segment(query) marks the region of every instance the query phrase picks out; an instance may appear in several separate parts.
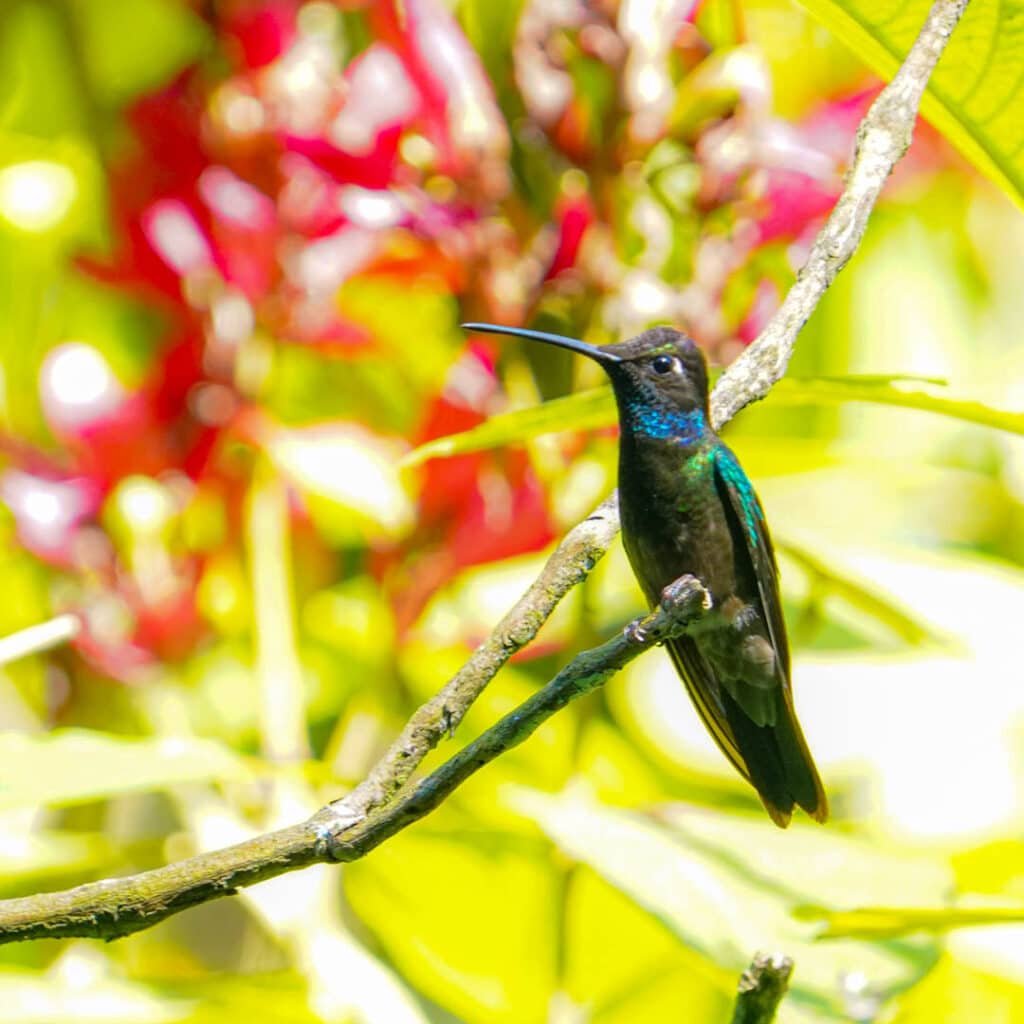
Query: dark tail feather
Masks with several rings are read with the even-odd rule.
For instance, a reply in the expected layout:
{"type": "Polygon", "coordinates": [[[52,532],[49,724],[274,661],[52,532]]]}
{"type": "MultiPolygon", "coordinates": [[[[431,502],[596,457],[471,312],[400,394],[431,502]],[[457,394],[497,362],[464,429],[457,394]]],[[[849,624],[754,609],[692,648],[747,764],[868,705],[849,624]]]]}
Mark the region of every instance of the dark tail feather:
{"type": "Polygon", "coordinates": [[[776,724],[772,726],[757,726],[729,695],[723,691],[722,696],[727,719],[735,737],[737,746],[749,771],[749,776],[768,812],[777,825],[784,828],[789,824],[794,806],[799,805],[815,820],[823,823],[828,817],[828,807],[823,787],[798,724],[782,693],[778,693],[776,724]]]}

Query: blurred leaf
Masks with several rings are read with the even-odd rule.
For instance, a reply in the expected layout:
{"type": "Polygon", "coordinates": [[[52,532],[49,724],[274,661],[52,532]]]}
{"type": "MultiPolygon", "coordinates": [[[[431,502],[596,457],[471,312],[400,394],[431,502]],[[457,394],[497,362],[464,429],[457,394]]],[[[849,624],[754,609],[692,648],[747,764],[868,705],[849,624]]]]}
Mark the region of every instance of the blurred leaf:
{"type": "Polygon", "coordinates": [[[47,254],[69,248],[97,244],[102,236],[102,214],[106,202],[100,165],[95,149],[71,134],[45,141],[28,134],[0,132],[0,227],[5,235],[3,243],[17,246],[24,259],[24,247],[32,247],[47,254]]]}
{"type": "Polygon", "coordinates": [[[324,1019],[309,1006],[309,987],[305,979],[297,972],[246,973],[234,976],[224,973],[198,979],[188,977],[160,978],[149,981],[151,989],[162,992],[169,998],[189,1000],[193,1011],[179,1018],[180,1024],[222,1024],[226,1021],[271,1021],[275,1024],[314,1024],[324,1019]]]}
{"type": "Polygon", "coordinates": [[[310,511],[319,526],[336,541],[362,539],[365,532],[393,536],[404,531],[412,522],[412,504],[396,472],[393,445],[357,424],[341,422],[331,422],[309,427],[278,431],[268,444],[269,454],[287,479],[302,491],[310,502],[310,511]]]}
{"type": "MultiPolygon", "coordinates": [[[[911,383],[939,384],[937,379],[903,375],[866,375],[834,378],[784,378],[773,387],[768,400],[784,404],[836,403],[860,401],[918,409],[1018,433],[1024,433],[1024,413],[995,409],[976,402],[947,398],[908,388],[911,383]]],[[[520,442],[532,437],[561,430],[598,428],[614,425],[617,420],[614,399],[610,388],[597,388],[556,399],[534,407],[496,415],[472,430],[430,441],[411,452],[403,460],[403,465],[413,465],[435,458],[444,458],[520,442]]]]}
{"type": "Polygon", "coordinates": [[[390,387],[375,396],[379,403],[396,402],[408,386],[422,393],[437,389],[463,344],[462,334],[456,331],[457,311],[449,287],[432,273],[431,261],[427,258],[413,280],[383,276],[351,277],[343,284],[337,294],[338,308],[345,320],[367,328],[382,357],[377,363],[390,387]]]}
{"type": "Polygon", "coordinates": [[[67,948],[45,973],[7,967],[0,969],[0,1013],[5,1024],[47,1024],[57,1021],[67,1024],[103,1021],[107,1024],[161,1024],[182,1019],[188,1012],[189,1004],[176,996],[161,997],[146,986],[112,977],[107,959],[97,947],[76,944],[67,948]]]}
{"type": "Polygon", "coordinates": [[[824,923],[825,927],[818,935],[822,938],[848,938],[871,939],[889,938],[920,932],[939,933],[962,927],[1024,923],[1024,907],[971,907],[947,908],[867,907],[851,910],[834,910],[812,905],[802,905],[794,909],[794,913],[800,920],[824,923]]]}
{"type": "Polygon", "coordinates": [[[742,966],[746,956],[746,938],[735,899],[722,873],[709,863],[686,857],[673,839],[653,823],[639,816],[603,807],[580,794],[551,797],[536,791],[520,790],[511,798],[515,807],[532,819],[568,854],[594,868],[603,877],[665,923],[689,947],[723,967],[742,966]]]}
{"type": "Polygon", "coordinates": [[[502,93],[511,83],[511,68],[508,56],[513,46],[516,28],[525,0],[510,0],[497,4],[487,0],[460,0],[458,7],[459,18],[467,37],[483,61],[497,92],[502,93]]]}
{"type": "Polygon", "coordinates": [[[5,772],[0,784],[0,809],[39,805],[64,805],[97,799],[128,791],[160,789],[185,783],[247,779],[250,774],[244,762],[224,747],[212,741],[193,739],[125,739],[102,733],[76,729],[67,729],[44,735],[13,733],[0,734],[0,763],[17,769],[5,772]]]}
{"type": "Polygon", "coordinates": [[[928,976],[901,999],[898,1012],[888,1019],[889,1024],[938,1024],[1012,1024],[1024,1018],[1024,986],[996,974],[978,971],[947,954],[928,976]]]}
{"type": "Polygon", "coordinates": [[[4,127],[50,140],[65,132],[82,130],[87,124],[86,100],[76,76],[76,65],[69,36],[63,19],[62,5],[37,3],[33,0],[24,0],[20,3],[5,3],[0,21],[0,63],[5,79],[15,79],[16,100],[5,108],[4,127]]]}
{"type": "Polygon", "coordinates": [[[864,377],[801,379],[786,377],[771,390],[769,401],[787,404],[836,403],[859,401],[909,408],[944,415],[951,418],[1024,435],[1024,413],[994,408],[979,402],[936,395],[911,386],[914,378],[869,376],[864,377]]]}
{"type": "Polygon", "coordinates": [[[823,592],[821,596],[836,596],[854,608],[881,623],[909,644],[918,645],[940,639],[935,632],[875,589],[834,570],[807,549],[775,536],[775,543],[777,550],[797,563],[812,579],[812,587],[819,586],[823,592]]]}
{"type": "Polygon", "coordinates": [[[61,879],[72,878],[77,881],[87,874],[109,865],[115,852],[112,844],[104,835],[51,831],[17,833],[10,829],[6,829],[0,847],[0,890],[6,895],[56,887],[61,879]]]}
{"type": "Polygon", "coordinates": [[[571,952],[566,967],[566,988],[576,1004],[591,1007],[594,1024],[633,1024],[638,1021],[678,1021],[680,1006],[686,1006],[686,1021],[724,1021],[729,1019],[728,1008],[734,1000],[736,979],[732,971],[722,970],[680,946],[673,936],[639,906],[589,868],[576,866],[567,870],[565,884],[565,943],[571,952]]]}
{"type": "Polygon", "coordinates": [[[960,892],[981,893],[991,895],[998,895],[1015,900],[1024,897],[1024,878],[1021,874],[1021,865],[1024,861],[1024,842],[1017,838],[1004,838],[975,846],[954,855],[952,861],[957,880],[957,887],[960,892]]]}
{"type": "Polygon", "coordinates": [[[346,894],[355,912],[376,938],[404,978],[467,1024],[495,1024],[543,1020],[555,980],[556,953],[554,920],[558,905],[557,875],[548,859],[538,853],[537,843],[478,830],[462,831],[472,821],[447,805],[431,819],[434,826],[446,822],[457,825],[466,842],[420,829],[401,833],[376,850],[373,856],[345,867],[346,894]]]}
{"type": "Polygon", "coordinates": [[[169,0],[72,0],[70,5],[81,39],[83,54],[91,85],[99,101],[110,106],[120,105],[142,93],[162,86],[186,64],[198,58],[207,45],[207,29],[200,17],[183,4],[169,0]]]}
{"type": "Polygon", "coordinates": [[[522,441],[535,436],[570,429],[581,429],[609,426],[616,422],[616,410],[611,388],[599,388],[581,392],[524,409],[492,416],[486,422],[471,430],[430,441],[411,452],[402,461],[402,465],[413,465],[435,458],[441,458],[494,448],[522,441]]]}
{"type": "Polygon", "coordinates": [[[741,971],[751,951],[769,943],[791,954],[800,966],[792,996],[808,1012],[807,1020],[848,1019],[836,998],[836,978],[846,971],[859,971],[878,992],[900,991],[923,976],[935,962],[937,947],[927,940],[876,947],[854,942],[816,945],[812,929],[793,920],[792,907],[809,901],[800,894],[833,892],[840,886],[844,894],[874,892],[929,894],[937,900],[949,883],[949,873],[939,861],[801,825],[783,833],[770,823],[679,808],[666,823],[604,807],[578,790],[552,796],[535,791],[515,790],[510,799],[516,808],[537,822],[565,853],[588,865],[664,923],[685,945],[711,958],[718,967],[741,971]]]}
{"type": "Polygon", "coordinates": [[[379,584],[368,576],[357,576],[314,594],[306,601],[301,611],[302,626],[307,635],[343,655],[347,664],[353,662],[380,671],[395,655],[395,627],[392,608],[381,591],[379,584]]]}
{"type": "MultiPolygon", "coordinates": [[[[965,12],[931,78],[921,105],[923,115],[946,135],[976,166],[1000,185],[1020,205],[1024,205],[1024,99],[1018,85],[1024,74],[1024,0],[973,0],[965,12]]],[[[854,51],[866,63],[884,78],[891,78],[915,39],[931,7],[931,0],[906,0],[902,3],[881,5],[867,0],[800,0],[802,5],[854,51]]]]}

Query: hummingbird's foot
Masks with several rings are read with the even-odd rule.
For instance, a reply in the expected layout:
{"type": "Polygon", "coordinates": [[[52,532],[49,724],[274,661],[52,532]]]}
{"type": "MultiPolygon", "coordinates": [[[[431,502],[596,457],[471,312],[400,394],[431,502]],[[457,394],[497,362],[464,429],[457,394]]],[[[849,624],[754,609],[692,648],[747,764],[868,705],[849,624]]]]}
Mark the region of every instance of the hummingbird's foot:
{"type": "Polygon", "coordinates": [[[673,581],[662,590],[660,605],[662,611],[684,618],[695,617],[710,610],[713,604],[711,594],[695,576],[686,574],[673,581]]]}
{"type": "Polygon", "coordinates": [[[656,622],[657,617],[656,613],[652,613],[635,619],[624,627],[624,635],[627,642],[639,645],[643,645],[647,643],[648,637],[648,628],[656,622]]]}
{"type": "Polygon", "coordinates": [[[689,623],[711,609],[713,604],[710,593],[697,578],[691,575],[684,575],[665,587],[662,592],[658,610],[646,616],[634,620],[623,629],[627,642],[643,645],[649,642],[652,630],[656,629],[661,633],[672,633],[681,624],[689,623]],[[666,623],[663,616],[670,616],[670,621],[666,623]]]}

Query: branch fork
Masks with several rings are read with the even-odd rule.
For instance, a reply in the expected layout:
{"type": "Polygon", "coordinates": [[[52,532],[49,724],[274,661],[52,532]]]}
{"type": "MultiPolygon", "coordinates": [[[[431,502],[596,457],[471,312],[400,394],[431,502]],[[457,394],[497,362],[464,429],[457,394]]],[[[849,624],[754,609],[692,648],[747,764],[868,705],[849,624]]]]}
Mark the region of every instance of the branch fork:
{"type": "MultiPolygon", "coordinates": [[[[329,804],[305,822],[223,849],[133,876],[89,884],[61,892],[0,901],[0,943],[40,938],[96,937],[110,939],[142,930],[188,907],[215,899],[258,882],[317,862],[356,860],[439,805],[462,782],[496,757],[529,737],[544,721],[570,701],[592,691],[648,647],[684,630],[706,610],[707,595],[696,580],[653,612],[603,644],[574,658],[552,681],[424,779],[411,778],[427,754],[457,726],[468,709],[509,657],[530,642],[566,593],[583,581],[611,545],[620,526],[614,493],[588,517],[571,529],[523,596],[444,688],[417,710],[367,778],[343,799],[329,804]]],[[[856,152],[844,190],[788,295],[758,338],[723,375],[711,398],[712,422],[719,428],[749,403],[764,397],[785,372],[798,334],[831,283],[859,245],[871,210],[889,174],[909,143],[921,94],[968,0],[935,0],[919,36],[890,84],[879,95],[860,127],[856,152]]],[[[767,1022],[770,1015],[735,1019],[767,1022]]]]}

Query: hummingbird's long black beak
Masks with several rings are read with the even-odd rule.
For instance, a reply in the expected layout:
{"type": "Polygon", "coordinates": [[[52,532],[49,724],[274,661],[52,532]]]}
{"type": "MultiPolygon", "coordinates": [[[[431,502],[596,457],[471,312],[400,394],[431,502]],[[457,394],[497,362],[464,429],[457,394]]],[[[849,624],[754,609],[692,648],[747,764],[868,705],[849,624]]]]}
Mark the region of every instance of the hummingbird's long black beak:
{"type": "Polygon", "coordinates": [[[579,340],[560,335],[529,329],[492,324],[471,322],[461,324],[463,329],[479,332],[510,335],[549,344],[583,354],[600,363],[615,363],[622,361],[618,355],[579,340]]]}

